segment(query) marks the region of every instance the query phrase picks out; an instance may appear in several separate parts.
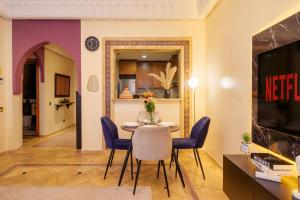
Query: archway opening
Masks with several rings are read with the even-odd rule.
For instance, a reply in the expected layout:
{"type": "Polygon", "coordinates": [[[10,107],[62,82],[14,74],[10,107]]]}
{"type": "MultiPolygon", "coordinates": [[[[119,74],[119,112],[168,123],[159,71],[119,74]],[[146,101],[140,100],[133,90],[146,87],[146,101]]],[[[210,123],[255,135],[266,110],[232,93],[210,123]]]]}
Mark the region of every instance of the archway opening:
{"type": "Polygon", "coordinates": [[[30,139],[34,137],[39,136],[40,131],[39,128],[39,99],[40,101],[39,94],[39,69],[37,61],[37,57],[35,55],[31,55],[26,61],[24,65],[22,86],[23,84],[22,98],[23,106],[22,104],[23,112],[23,128],[22,126],[23,134],[23,140],[30,139]]]}
{"type": "MultiPolygon", "coordinates": [[[[35,145],[35,147],[42,147],[53,148],[57,147],[78,148],[78,142],[76,138],[77,124],[76,115],[77,111],[80,106],[76,106],[77,100],[76,102],[77,96],[76,91],[79,86],[78,74],[75,62],[71,55],[63,48],[59,45],[51,43],[47,43],[37,49],[33,49],[33,54],[24,58],[25,61],[22,68],[23,86],[22,84],[23,110],[23,130],[34,130],[34,136],[51,136],[35,145]],[[28,70],[29,61],[33,59],[34,58],[36,69],[34,70],[28,70]],[[25,81],[32,80],[33,75],[35,79],[35,88],[31,86],[28,90],[28,85],[25,81]],[[28,92],[34,94],[35,99],[27,99],[27,95],[28,92]]],[[[24,136],[26,131],[22,131],[24,136]]]]}

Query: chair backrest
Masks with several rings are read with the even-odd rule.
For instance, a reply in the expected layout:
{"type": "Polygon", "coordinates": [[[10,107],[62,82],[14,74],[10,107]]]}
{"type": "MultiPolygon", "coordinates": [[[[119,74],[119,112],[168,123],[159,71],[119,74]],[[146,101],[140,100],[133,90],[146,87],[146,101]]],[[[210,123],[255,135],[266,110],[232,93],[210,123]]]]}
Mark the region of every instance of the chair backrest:
{"type": "Polygon", "coordinates": [[[137,128],[132,138],[133,152],[136,158],[140,160],[163,160],[169,158],[171,154],[172,144],[172,139],[168,127],[157,126],[153,126],[147,125],[149,126],[142,126],[137,128]]]}
{"type": "Polygon", "coordinates": [[[113,140],[119,138],[118,134],[118,130],[115,124],[109,118],[105,116],[106,117],[101,117],[101,121],[102,127],[103,132],[106,144],[109,148],[114,148],[114,144],[113,140]]]}
{"type": "Polygon", "coordinates": [[[196,147],[198,148],[202,148],[204,144],[208,131],[210,122],[210,118],[206,116],[204,117],[202,117],[192,128],[190,137],[196,139],[196,147]]]}

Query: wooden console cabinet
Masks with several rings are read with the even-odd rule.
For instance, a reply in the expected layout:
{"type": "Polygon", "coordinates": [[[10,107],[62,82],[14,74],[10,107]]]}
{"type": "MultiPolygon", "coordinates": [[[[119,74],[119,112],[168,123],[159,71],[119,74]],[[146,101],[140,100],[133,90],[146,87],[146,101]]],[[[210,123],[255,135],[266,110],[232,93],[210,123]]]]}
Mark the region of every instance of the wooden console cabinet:
{"type": "Polygon", "coordinates": [[[223,155],[223,189],[227,196],[232,200],[292,200],[292,190],[297,188],[297,183],[296,178],[292,177],[284,177],[282,183],[278,183],[256,178],[254,177],[256,167],[249,161],[245,155],[223,155]]]}

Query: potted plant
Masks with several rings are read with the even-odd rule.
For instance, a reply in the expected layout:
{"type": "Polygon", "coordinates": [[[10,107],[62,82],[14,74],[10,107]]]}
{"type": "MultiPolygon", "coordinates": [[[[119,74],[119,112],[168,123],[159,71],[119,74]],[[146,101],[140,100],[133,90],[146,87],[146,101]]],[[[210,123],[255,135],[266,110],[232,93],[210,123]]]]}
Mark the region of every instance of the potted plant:
{"type": "Polygon", "coordinates": [[[250,152],[251,137],[249,133],[248,132],[244,132],[242,135],[241,140],[242,138],[242,143],[240,148],[241,152],[246,153],[244,154],[249,154],[250,152]]]}
{"type": "Polygon", "coordinates": [[[172,86],[172,81],[177,70],[177,68],[176,66],[172,67],[171,66],[170,62],[168,62],[166,67],[165,69],[165,73],[161,71],[160,74],[161,75],[153,74],[149,74],[147,75],[152,76],[160,82],[162,87],[165,89],[165,93],[164,96],[165,98],[169,98],[170,96],[170,89],[173,85],[172,86]]]}

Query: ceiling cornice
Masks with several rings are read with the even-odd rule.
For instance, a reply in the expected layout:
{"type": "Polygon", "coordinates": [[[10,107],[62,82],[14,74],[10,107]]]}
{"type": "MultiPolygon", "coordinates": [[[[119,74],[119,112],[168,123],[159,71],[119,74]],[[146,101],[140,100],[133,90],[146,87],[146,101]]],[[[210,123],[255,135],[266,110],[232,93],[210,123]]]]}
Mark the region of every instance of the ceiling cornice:
{"type": "Polygon", "coordinates": [[[149,20],[200,20],[205,18],[218,0],[0,0],[0,16],[9,19],[106,19],[149,20]]]}

